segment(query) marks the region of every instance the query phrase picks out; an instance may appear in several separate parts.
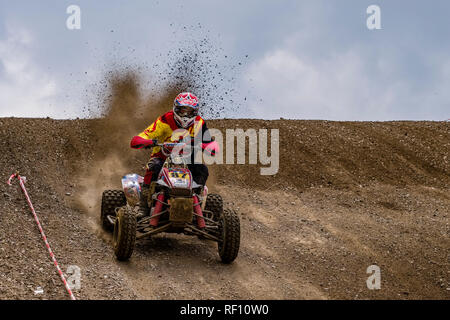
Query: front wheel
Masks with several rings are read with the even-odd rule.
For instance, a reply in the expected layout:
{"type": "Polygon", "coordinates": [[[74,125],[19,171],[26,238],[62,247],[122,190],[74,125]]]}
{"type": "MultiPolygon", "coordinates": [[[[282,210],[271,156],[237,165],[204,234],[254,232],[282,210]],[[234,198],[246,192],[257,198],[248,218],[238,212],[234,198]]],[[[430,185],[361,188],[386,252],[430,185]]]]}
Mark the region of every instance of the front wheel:
{"type": "Polygon", "coordinates": [[[137,221],[134,213],[129,206],[124,206],[119,209],[116,220],[115,220],[113,236],[113,246],[115,254],[118,260],[123,261],[128,260],[131,256],[133,252],[135,244],[136,238],[137,221]]]}
{"type": "Polygon", "coordinates": [[[230,263],[234,261],[238,255],[240,243],[240,222],[239,218],[237,214],[234,210],[228,209],[223,209],[223,212],[220,230],[222,235],[222,242],[218,242],[218,247],[219,255],[223,263],[230,263]]]}

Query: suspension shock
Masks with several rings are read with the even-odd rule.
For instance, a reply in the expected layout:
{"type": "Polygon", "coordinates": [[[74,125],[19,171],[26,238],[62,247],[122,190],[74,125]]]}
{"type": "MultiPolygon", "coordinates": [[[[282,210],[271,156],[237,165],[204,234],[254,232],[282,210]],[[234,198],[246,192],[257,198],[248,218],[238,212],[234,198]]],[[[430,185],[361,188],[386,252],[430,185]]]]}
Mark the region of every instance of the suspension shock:
{"type": "Polygon", "coordinates": [[[206,226],[204,218],[203,220],[203,215],[199,200],[197,195],[194,195],[193,198],[193,202],[194,210],[197,215],[197,221],[199,228],[205,228],[206,226]]]}
{"type": "MultiPolygon", "coordinates": [[[[158,194],[156,199],[156,203],[153,210],[151,214],[151,217],[158,214],[162,211],[163,203],[165,199],[164,194],[163,192],[162,192],[158,194]]],[[[160,216],[157,216],[150,219],[150,225],[155,227],[158,225],[159,219],[160,216]]]]}

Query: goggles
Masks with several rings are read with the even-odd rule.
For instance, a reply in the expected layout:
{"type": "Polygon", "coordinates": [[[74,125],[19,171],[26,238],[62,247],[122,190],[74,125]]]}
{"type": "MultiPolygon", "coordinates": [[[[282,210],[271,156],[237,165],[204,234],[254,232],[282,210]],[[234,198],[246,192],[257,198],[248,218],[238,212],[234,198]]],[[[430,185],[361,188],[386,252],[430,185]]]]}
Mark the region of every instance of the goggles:
{"type": "Polygon", "coordinates": [[[196,108],[191,107],[187,106],[175,106],[174,112],[179,116],[182,117],[189,117],[189,118],[197,116],[198,112],[198,109],[196,108]]]}

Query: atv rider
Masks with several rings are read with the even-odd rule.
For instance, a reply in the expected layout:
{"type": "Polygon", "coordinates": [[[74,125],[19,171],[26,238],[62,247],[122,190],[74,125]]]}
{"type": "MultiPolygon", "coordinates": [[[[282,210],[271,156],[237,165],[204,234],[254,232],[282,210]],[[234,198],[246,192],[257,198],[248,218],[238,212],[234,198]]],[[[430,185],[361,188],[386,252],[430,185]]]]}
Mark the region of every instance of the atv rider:
{"type": "MultiPolygon", "coordinates": [[[[146,167],[146,172],[141,192],[137,217],[140,218],[149,215],[148,198],[150,186],[151,182],[156,181],[160,171],[164,163],[166,156],[159,146],[154,147],[158,140],[162,142],[178,142],[181,138],[190,140],[192,144],[199,139],[194,139],[197,135],[201,133],[201,148],[209,154],[214,156],[218,148],[217,143],[211,139],[204,119],[198,115],[199,107],[198,98],[193,94],[189,92],[185,92],[179,94],[174,101],[173,110],[166,113],[161,116],[139,135],[133,137],[131,141],[131,148],[137,149],[146,148],[146,149],[153,148],[151,157],[146,167]]],[[[202,163],[192,163],[187,165],[192,174],[194,181],[199,185],[204,186],[209,175],[207,166],[202,163]]]]}

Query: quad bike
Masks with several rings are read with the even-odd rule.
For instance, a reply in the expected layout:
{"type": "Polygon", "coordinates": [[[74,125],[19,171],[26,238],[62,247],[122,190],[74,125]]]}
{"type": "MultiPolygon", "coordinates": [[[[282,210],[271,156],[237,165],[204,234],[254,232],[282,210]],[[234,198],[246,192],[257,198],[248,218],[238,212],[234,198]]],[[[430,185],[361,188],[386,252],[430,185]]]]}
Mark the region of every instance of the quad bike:
{"type": "Polygon", "coordinates": [[[101,223],[104,229],[113,233],[113,246],[115,254],[118,260],[126,260],[130,258],[137,240],[164,232],[169,233],[180,233],[214,241],[218,243],[218,252],[223,263],[232,263],[238,255],[240,240],[240,219],[234,210],[223,207],[222,197],[218,194],[209,194],[206,186],[199,185],[193,180],[192,175],[186,164],[186,158],[179,152],[187,145],[183,143],[166,143],[154,145],[159,146],[167,157],[157,180],[151,183],[148,201],[151,215],[137,219],[137,211],[143,178],[136,174],[128,174],[122,177],[123,190],[107,190],[103,192],[101,208],[101,223]]]}

